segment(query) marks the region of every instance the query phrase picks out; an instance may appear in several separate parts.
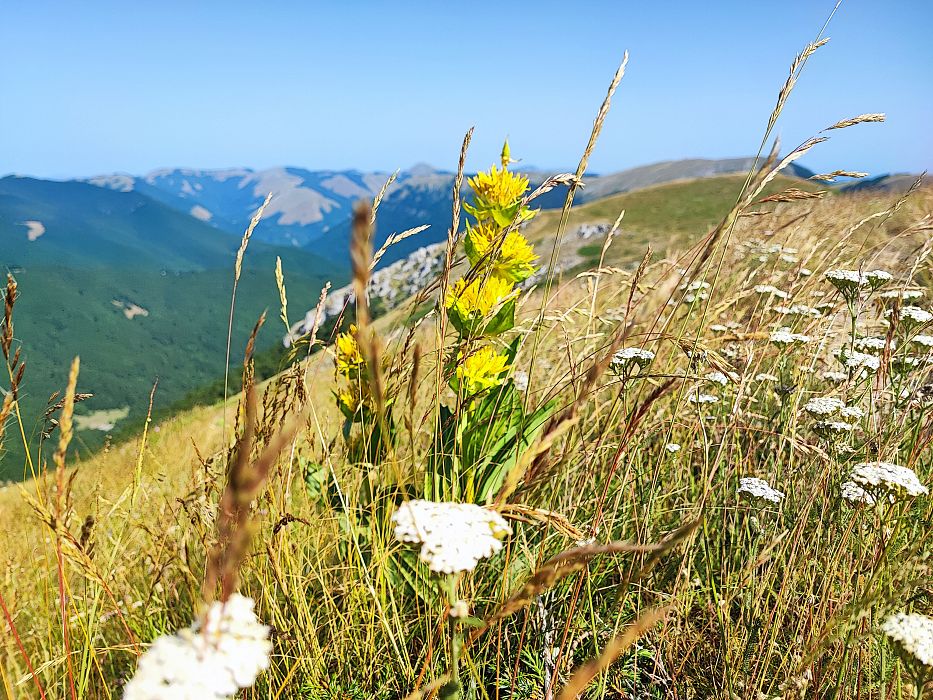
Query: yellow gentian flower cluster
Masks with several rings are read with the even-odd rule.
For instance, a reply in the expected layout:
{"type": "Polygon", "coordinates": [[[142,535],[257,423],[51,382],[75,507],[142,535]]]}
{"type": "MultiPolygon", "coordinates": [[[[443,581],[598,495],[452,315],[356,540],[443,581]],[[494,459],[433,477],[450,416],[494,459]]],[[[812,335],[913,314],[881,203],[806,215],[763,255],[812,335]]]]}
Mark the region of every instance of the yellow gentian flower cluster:
{"type": "MultiPolygon", "coordinates": [[[[509,171],[510,155],[507,141],[503,148],[500,167],[493,165],[488,171],[479,173],[467,181],[474,194],[472,203],[463,206],[477,221],[467,225],[464,247],[472,268],[469,275],[453,284],[444,301],[452,319],[463,337],[498,335],[514,325],[514,300],[518,293],[515,285],[534,275],[537,257],[525,236],[516,229],[517,225],[532,218],[535,212],[530,209],[524,199],[529,187],[528,178],[509,171]]],[[[497,351],[491,346],[485,346],[459,360],[456,371],[459,387],[469,396],[499,385],[510,368],[508,356],[497,351]]]]}
{"type": "Polygon", "coordinates": [[[458,380],[466,395],[472,395],[498,385],[505,374],[510,369],[507,356],[498,352],[490,346],[485,346],[460,361],[457,366],[456,373],[458,380]]]}
{"type": "Polygon", "coordinates": [[[448,292],[447,307],[457,313],[466,322],[475,323],[491,316],[493,311],[502,304],[515,296],[516,292],[512,283],[504,279],[492,276],[489,280],[476,279],[468,284],[464,279],[457,280],[448,292]]]}
{"type": "Polygon", "coordinates": [[[364,380],[365,361],[357,339],[357,327],[351,324],[348,332],[338,334],[333,349],[335,360],[335,374],[338,381],[343,380],[348,386],[334,392],[337,404],[346,418],[352,421],[360,420],[370,405],[367,389],[368,385],[364,380]]]}

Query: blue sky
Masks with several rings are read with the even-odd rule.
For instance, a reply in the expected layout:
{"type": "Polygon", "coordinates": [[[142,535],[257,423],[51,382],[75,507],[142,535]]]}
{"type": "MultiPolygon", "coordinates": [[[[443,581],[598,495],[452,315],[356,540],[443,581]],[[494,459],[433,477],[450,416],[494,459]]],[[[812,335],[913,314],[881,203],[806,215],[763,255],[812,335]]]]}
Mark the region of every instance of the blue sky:
{"type": "MultiPolygon", "coordinates": [[[[213,167],[294,165],[310,168],[392,170],[423,162],[453,170],[464,131],[476,125],[469,166],[475,169],[492,163],[506,134],[515,154],[528,164],[555,170],[575,166],[607,85],[625,49],[631,51],[630,65],[591,163],[592,171],[607,172],[666,159],[753,154],[791,59],[814,36],[833,6],[829,0],[686,2],[407,2],[143,2],[8,0],[0,9],[0,170],[55,178],[119,171],[139,173],[161,166],[213,167]]],[[[865,112],[885,111],[889,122],[847,129],[805,158],[804,164],[819,170],[916,171],[933,166],[933,41],[933,2],[845,0],[826,33],[833,39],[812,58],[777,130],[788,148],[836,120],[865,112]]]]}

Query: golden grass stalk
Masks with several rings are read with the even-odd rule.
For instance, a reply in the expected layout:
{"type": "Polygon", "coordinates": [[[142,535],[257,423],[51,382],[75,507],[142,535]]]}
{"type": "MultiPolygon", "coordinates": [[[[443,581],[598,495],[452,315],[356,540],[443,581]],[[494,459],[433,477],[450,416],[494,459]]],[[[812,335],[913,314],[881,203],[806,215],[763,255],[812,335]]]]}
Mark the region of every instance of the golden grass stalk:
{"type": "Polygon", "coordinates": [[[277,255],[275,267],[275,280],[279,294],[280,304],[280,317],[285,327],[286,333],[290,332],[291,327],[288,320],[287,309],[287,296],[283,272],[282,269],[281,258],[277,255]]]}
{"type": "Polygon", "coordinates": [[[851,118],[842,120],[825,129],[828,130],[840,129],[850,127],[862,123],[875,123],[884,122],[887,116],[883,113],[867,113],[851,118]]]}
{"type": "MultiPolygon", "coordinates": [[[[248,245],[254,230],[260,221],[265,209],[273,197],[271,191],[266,197],[264,201],[254,214],[241,240],[235,259],[234,276],[228,322],[224,369],[224,403],[226,404],[228,393],[229,367],[234,315],[237,289],[242,270],[242,263],[248,245]]],[[[223,421],[224,435],[226,435],[226,412],[223,421]]]]}

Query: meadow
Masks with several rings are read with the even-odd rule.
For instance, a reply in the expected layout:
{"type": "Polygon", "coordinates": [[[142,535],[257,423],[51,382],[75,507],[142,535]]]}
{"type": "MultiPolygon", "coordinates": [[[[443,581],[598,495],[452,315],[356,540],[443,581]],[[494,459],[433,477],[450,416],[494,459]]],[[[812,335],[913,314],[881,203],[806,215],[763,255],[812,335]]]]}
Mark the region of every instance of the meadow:
{"type": "MultiPolygon", "coordinates": [[[[556,175],[534,190],[513,168],[508,143],[469,184],[472,195],[461,202],[457,181],[444,267],[423,291],[374,321],[367,300],[380,198],[355,210],[351,248],[355,300],[332,337],[314,328],[292,346],[279,375],[256,380],[252,337],[243,350],[241,394],[146,426],[144,432],[74,466],[68,461],[79,361],[73,362],[50,440],[57,448],[38,478],[0,491],[2,651],[0,685],[9,698],[631,698],[924,698],[933,689],[933,608],[931,480],[933,315],[930,311],[933,192],[919,180],[906,192],[835,193],[833,179],[861,175],[840,170],[803,180],[780,175],[786,167],[846,128],[872,128],[884,115],[865,114],[824,126],[815,138],[785,151],[771,145],[774,128],[817,40],[796,58],[764,130],[757,165],[745,176],[669,185],[572,206],[625,65],[611,82],[577,172],[556,175]],[[563,211],[536,213],[534,200],[548,189],[567,192],[563,211]],[[608,221],[608,234],[582,243],[569,235],[576,225],[608,221]]],[[[19,302],[10,282],[0,342],[13,383],[19,362],[12,332],[19,302]]],[[[255,322],[287,332],[288,277],[278,279],[282,309],[255,322]]],[[[3,401],[4,440],[21,439],[14,391],[3,401]]]]}

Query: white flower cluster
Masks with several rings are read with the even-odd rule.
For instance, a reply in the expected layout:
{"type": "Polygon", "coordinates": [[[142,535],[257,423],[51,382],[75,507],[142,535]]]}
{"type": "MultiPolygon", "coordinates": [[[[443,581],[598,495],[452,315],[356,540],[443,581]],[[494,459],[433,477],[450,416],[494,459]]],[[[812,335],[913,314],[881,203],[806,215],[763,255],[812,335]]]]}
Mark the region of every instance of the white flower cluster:
{"type": "Polygon", "coordinates": [[[920,496],[928,493],[928,488],[920,482],[915,472],[909,468],[883,461],[858,463],[851,470],[850,479],[857,484],[868,490],[880,490],[895,495],[920,496]]]}
{"type": "Polygon", "coordinates": [[[612,356],[611,363],[612,368],[618,372],[628,371],[633,365],[639,368],[647,367],[655,358],[655,354],[651,351],[640,348],[626,348],[617,352],[612,356]]]}
{"type": "Polygon", "coordinates": [[[864,276],[872,290],[877,289],[891,281],[893,277],[889,272],[879,269],[867,272],[864,276]]]}
{"type": "Polygon", "coordinates": [[[880,296],[885,299],[898,299],[906,301],[915,300],[921,298],[923,295],[923,291],[919,290],[891,290],[882,293],[880,296]]]}
{"type": "Polygon", "coordinates": [[[839,437],[853,432],[857,428],[854,424],[842,421],[822,420],[815,423],[813,427],[814,431],[820,435],[829,438],[839,437]]]}
{"type": "Polygon", "coordinates": [[[513,374],[513,381],[516,389],[521,392],[527,391],[529,380],[529,376],[527,372],[523,370],[516,370],[513,374]]]}
{"type": "Polygon", "coordinates": [[[775,383],[779,381],[779,377],[775,375],[768,373],[758,373],[755,377],[755,382],[762,382],[775,383]]]}
{"type": "Polygon", "coordinates": [[[473,570],[481,559],[488,558],[501,549],[503,538],[512,532],[508,524],[498,513],[475,504],[436,502],[424,500],[412,500],[402,504],[392,516],[395,538],[402,542],[421,545],[420,559],[435,573],[448,574],[473,570]]]}
{"type": "Polygon", "coordinates": [[[746,495],[752,498],[764,500],[773,503],[778,504],[785,498],[785,494],[772,488],[768,482],[762,479],[753,477],[742,477],[737,492],[738,495],[746,495]]]}
{"type": "Polygon", "coordinates": [[[681,449],[681,445],[677,443],[671,443],[666,444],[665,448],[667,452],[673,454],[679,452],[681,449]]]}
{"type": "Polygon", "coordinates": [[[846,501],[853,504],[859,504],[874,505],[875,501],[874,496],[859,485],[851,481],[845,481],[840,486],[840,497],[846,501]]]}
{"type": "Polygon", "coordinates": [[[754,291],[759,294],[773,296],[784,300],[788,299],[790,295],[786,292],[772,285],[763,284],[754,286],[754,291]]]}
{"type": "Polygon", "coordinates": [[[254,602],[250,599],[235,593],[226,603],[214,602],[206,613],[203,624],[197,623],[175,634],[157,638],[139,660],[136,673],[123,689],[123,700],[223,700],[234,697],[238,690],[252,686],[260,672],[268,667],[271,648],[268,627],[260,623],[253,611],[254,602]]]}
{"type": "Polygon", "coordinates": [[[850,293],[868,285],[868,281],[862,273],[856,270],[836,269],[825,271],[825,278],[844,294],[850,293]]]}
{"type": "Polygon", "coordinates": [[[888,638],[903,652],[913,657],[923,665],[933,669],[933,618],[920,614],[897,613],[888,617],[880,628],[888,638]]]}
{"type": "Polygon", "coordinates": [[[922,347],[928,349],[933,349],[933,336],[929,335],[919,334],[910,339],[911,343],[922,347]]]}
{"type": "Polygon", "coordinates": [[[779,314],[806,317],[819,318],[823,315],[820,309],[801,304],[796,304],[789,306],[778,306],[773,309],[779,314]]]}
{"type": "Polygon", "coordinates": [[[726,386],[730,381],[729,377],[725,374],[719,371],[714,371],[707,373],[704,377],[705,380],[718,384],[722,386],[726,386]]]}
{"type": "MultiPolygon", "coordinates": [[[[855,340],[853,344],[855,350],[872,354],[876,354],[884,351],[887,344],[887,339],[882,337],[862,337],[855,340]]],[[[891,347],[892,351],[897,345],[892,338],[891,347]]]]}
{"type": "Polygon", "coordinates": [[[834,269],[826,272],[825,277],[847,298],[857,294],[859,290],[866,288],[876,290],[893,279],[891,274],[883,270],[875,270],[865,273],[856,270],[834,269]]]}
{"type": "Polygon", "coordinates": [[[805,344],[811,342],[811,337],[803,334],[793,333],[788,327],[783,327],[770,333],[769,340],[777,346],[782,347],[805,344]]]}
{"type": "Polygon", "coordinates": [[[847,420],[860,420],[865,416],[865,412],[858,406],[846,406],[840,410],[840,416],[847,420]]]}
{"type": "Polygon", "coordinates": [[[876,372],[880,366],[880,358],[874,355],[857,351],[850,350],[846,347],[842,347],[835,353],[838,359],[847,369],[860,372],[876,372]]]}
{"type": "Polygon", "coordinates": [[[679,290],[686,290],[683,300],[686,304],[691,304],[699,300],[704,300],[709,298],[710,283],[703,281],[694,281],[688,284],[684,283],[679,286],[679,290]]]}
{"type": "Polygon", "coordinates": [[[848,379],[848,374],[839,371],[827,370],[822,373],[821,377],[825,380],[831,383],[836,384],[845,383],[848,379]]]}
{"type": "Polygon", "coordinates": [[[841,400],[835,397],[813,397],[804,406],[804,410],[811,415],[819,417],[825,417],[834,415],[840,412],[845,407],[845,403],[841,400]]]}
{"type": "Polygon", "coordinates": [[[687,398],[690,403],[701,405],[704,404],[713,404],[719,402],[719,397],[708,394],[692,394],[687,398]]]}
{"type": "MultiPolygon", "coordinates": [[[[910,324],[925,324],[933,320],[933,315],[928,311],[916,306],[909,305],[902,307],[899,311],[899,317],[900,321],[910,324]]],[[[894,311],[893,309],[887,309],[884,314],[885,318],[890,318],[894,311]]]]}

